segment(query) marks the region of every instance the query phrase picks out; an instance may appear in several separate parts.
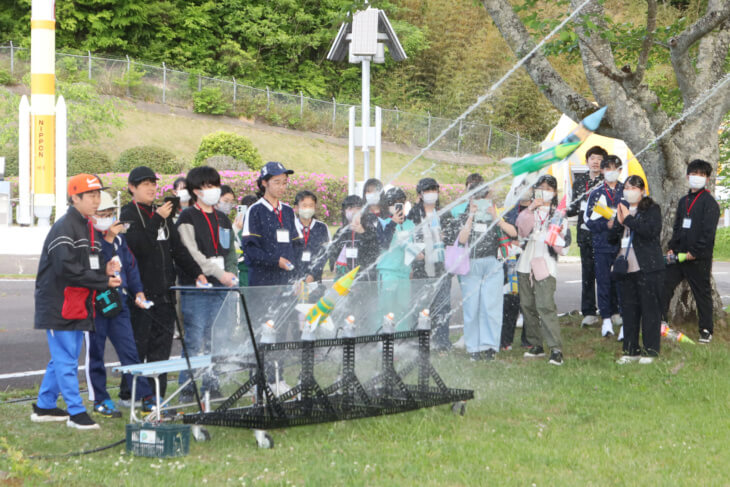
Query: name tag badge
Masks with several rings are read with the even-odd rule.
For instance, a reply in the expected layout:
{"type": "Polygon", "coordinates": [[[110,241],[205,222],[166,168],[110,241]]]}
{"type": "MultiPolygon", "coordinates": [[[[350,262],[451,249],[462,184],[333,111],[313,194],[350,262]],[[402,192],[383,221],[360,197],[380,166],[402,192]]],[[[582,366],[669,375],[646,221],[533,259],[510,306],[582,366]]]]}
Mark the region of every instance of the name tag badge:
{"type": "Polygon", "coordinates": [[[276,233],[278,243],[289,243],[290,241],[289,230],[285,229],[278,229],[276,233]]]}
{"type": "Polygon", "coordinates": [[[691,226],[692,221],[691,218],[684,218],[683,221],[682,228],[685,229],[689,229],[691,226]]]}
{"type": "Polygon", "coordinates": [[[345,257],[349,259],[357,259],[358,255],[358,248],[354,247],[347,247],[345,251],[345,257]]]}
{"type": "Polygon", "coordinates": [[[167,240],[167,237],[164,226],[163,226],[158,229],[158,234],[157,239],[158,241],[162,241],[167,240]]]}
{"type": "Polygon", "coordinates": [[[90,269],[94,270],[98,270],[100,269],[100,265],[99,256],[95,254],[90,254],[89,259],[90,269]]]}
{"type": "Polygon", "coordinates": [[[486,233],[487,229],[487,224],[485,223],[474,223],[473,227],[473,231],[477,233],[486,233]]]}
{"type": "Polygon", "coordinates": [[[587,201],[582,201],[580,205],[580,210],[584,212],[587,208],[587,201]]]}
{"type": "Polygon", "coordinates": [[[311,260],[311,252],[309,251],[303,251],[302,256],[301,258],[302,262],[310,262],[311,260]]]}
{"type": "Polygon", "coordinates": [[[221,256],[215,256],[217,257],[212,257],[212,260],[215,265],[224,270],[224,258],[221,256]]]}
{"type": "Polygon", "coordinates": [[[230,246],[230,229],[219,227],[219,240],[220,244],[223,248],[228,249],[230,246]]]}
{"type": "Polygon", "coordinates": [[[628,248],[629,244],[630,237],[623,237],[621,240],[621,248],[628,248]]]}

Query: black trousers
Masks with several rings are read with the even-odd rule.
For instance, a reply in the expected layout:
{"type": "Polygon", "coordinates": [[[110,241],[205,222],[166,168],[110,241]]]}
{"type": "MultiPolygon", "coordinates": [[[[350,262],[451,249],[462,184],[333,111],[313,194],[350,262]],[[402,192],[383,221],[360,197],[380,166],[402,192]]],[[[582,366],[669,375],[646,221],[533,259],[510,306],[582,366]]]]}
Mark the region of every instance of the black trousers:
{"type": "MultiPolygon", "coordinates": [[[[147,310],[142,310],[134,306],[130,306],[131,312],[131,322],[140,362],[164,361],[169,359],[172,346],[176,315],[175,306],[171,303],[159,302],[152,298],[148,298],[155,302],[154,306],[147,310]]],[[[131,398],[131,392],[125,381],[121,382],[119,395],[122,400],[131,398]]],[[[166,392],[167,382],[167,375],[160,375],[160,393],[163,398],[166,392]]],[[[149,380],[150,387],[154,390],[154,382],[149,380]]]]}
{"type": "Polygon", "coordinates": [[[682,280],[686,279],[689,285],[697,305],[699,324],[699,330],[707,329],[712,334],[714,329],[713,320],[713,309],[711,279],[712,260],[695,260],[666,266],[666,275],[662,300],[662,312],[666,320],[671,299],[677,286],[682,280]]]}
{"type": "Polygon", "coordinates": [[[663,290],[664,271],[646,273],[639,271],[628,274],[619,287],[622,296],[622,314],[624,334],[623,347],[623,353],[627,355],[639,355],[642,349],[639,344],[639,335],[640,331],[643,338],[644,352],[650,356],[658,356],[660,349],[661,321],[662,312],[661,307],[661,298],[663,290]]]}
{"type": "Polygon", "coordinates": [[[594,256],[592,243],[588,242],[580,245],[581,271],[582,286],[581,295],[581,311],[583,316],[597,316],[596,297],[596,289],[595,284],[596,278],[594,256]]]}
{"type": "MultiPolygon", "coordinates": [[[[505,348],[513,343],[517,319],[520,312],[520,300],[518,294],[503,294],[503,320],[500,342],[500,347],[505,348]]],[[[523,328],[523,338],[522,343],[525,344],[524,335],[524,326],[523,328]]]]}

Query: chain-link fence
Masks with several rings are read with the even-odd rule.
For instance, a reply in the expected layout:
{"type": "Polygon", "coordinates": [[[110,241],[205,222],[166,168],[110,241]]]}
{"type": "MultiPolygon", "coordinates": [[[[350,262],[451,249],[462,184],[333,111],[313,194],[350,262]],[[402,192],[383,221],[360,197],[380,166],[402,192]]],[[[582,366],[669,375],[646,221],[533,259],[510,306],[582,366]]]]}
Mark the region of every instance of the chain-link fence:
{"type": "MultiPolygon", "coordinates": [[[[237,83],[235,79],[227,80],[174,70],[164,64],[156,66],[127,59],[113,59],[84,55],[56,53],[56,76],[61,81],[91,82],[100,93],[193,109],[195,93],[210,89],[224,105],[227,114],[261,120],[268,124],[340,137],[347,137],[350,104],[338,103],[334,98],[330,101],[310,98],[301,94],[282,93],[237,83]]],[[[539,144],[488,124],[462,121],[435,144],[433,150],[467,155],[488,156],[495,158],[517,155],[537,151],[539,144]]],[[[454,120],[395,109],[382,109],[382,140],[417,148],[426,147],[454,120]]],[[[15,46],[11,43],[0,47],[0,71],[5,71],[12,79],[29,84],[30,54],[28,49],[15,46]]],[[[358,122],[360,108],[356,106],[358,122]]]]}

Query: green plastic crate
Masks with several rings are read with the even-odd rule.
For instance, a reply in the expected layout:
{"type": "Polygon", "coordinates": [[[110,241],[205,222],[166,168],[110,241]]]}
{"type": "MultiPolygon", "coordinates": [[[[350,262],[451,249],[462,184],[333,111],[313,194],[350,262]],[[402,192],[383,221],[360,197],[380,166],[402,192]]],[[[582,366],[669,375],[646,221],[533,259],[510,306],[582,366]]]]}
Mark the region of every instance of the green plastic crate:
{"type": "Polygon", "coordinates": [[[162,458],[186,456],[189,452],[190,438],[191,434],[190,425],[162,424],[126,424],[126,450],[138,456],[162,458]]]}

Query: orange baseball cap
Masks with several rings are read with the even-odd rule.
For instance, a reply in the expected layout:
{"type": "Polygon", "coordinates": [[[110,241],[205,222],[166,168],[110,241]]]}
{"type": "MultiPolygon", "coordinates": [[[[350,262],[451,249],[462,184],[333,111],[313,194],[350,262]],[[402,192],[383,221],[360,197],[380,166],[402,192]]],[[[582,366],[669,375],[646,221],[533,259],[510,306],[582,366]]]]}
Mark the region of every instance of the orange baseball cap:
{"type": "Polygon", "coordinates": [[[68,196],[77,195],[85,192],[108,189],[104,187],[99,177],[92,174],[81,173],[72,177],[69,181],[68,186],[68,196]]]}

